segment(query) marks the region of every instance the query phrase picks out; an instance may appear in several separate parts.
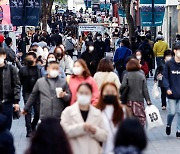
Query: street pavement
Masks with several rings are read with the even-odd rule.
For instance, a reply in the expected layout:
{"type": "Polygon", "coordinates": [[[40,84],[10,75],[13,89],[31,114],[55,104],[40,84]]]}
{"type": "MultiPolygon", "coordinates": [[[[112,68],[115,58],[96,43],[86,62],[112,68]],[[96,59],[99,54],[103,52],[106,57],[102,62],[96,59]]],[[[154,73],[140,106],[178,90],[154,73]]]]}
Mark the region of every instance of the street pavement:
{"type": "MultiPolygon", "coordinates": [[[[180,154],[180,139],[176,139],[175,135],[176,131],[176,122],[177,118],[175,117],[172,127],[172,134],[169,136],[166,135],[165,132],[166,121],[167,111],[162,111],[161,109],[161,105],[160,100],[155,100],[151,98],[152,99],[152,103],[158,107],[159,108],[162,119],[165,125],[161,127],[155,128],[149,131],[147,131],[148,140],[148,144],[147,148],[144,152],[144,154],[180,154]]],[[[27,148],[29,145],[29,139],[26,138],[26,131],[25,126],[24,117],[22,117],[18,120],[14,120],[13,123],[11,131],[14,137],[15,141],[16,153],[19,154],[24,154],[24,152],[27,148]]],[[[148,86],[150,94],[151,96],[153,84],[153,79],[151,78],[152,79],[148,79],[148,86]]],[[[21,108],[23,108],[23,104],[21,102],[21,108]]]]}

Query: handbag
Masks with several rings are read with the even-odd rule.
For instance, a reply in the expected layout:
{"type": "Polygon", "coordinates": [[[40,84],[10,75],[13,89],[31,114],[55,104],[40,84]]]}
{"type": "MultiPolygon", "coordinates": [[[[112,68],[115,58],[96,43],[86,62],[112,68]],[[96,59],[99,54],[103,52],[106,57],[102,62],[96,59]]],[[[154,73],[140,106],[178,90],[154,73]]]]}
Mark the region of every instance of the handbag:
{"type": "Polygon", "coordinates": [[[120,93],[121,95],[120,99],[122,103],[122,104],[126,104],[127,102],[127,98],[129,91],[129,87],[130,89],[129,85],[128,76],[127,77],[127,81],[126,86],[125,86],[122,88],[120,88],[120,93]]]}
{"type": "Polygon", "coordinates": [[[160,96],[160,94],[157,83],[155,83],[152,90],[152,96],[154,99],[158,99],[160,96]]]}
{"type": "Polygon", "coordinates": [[[145,110],[147,122],[147,129],[149,130],[153,128],[158,127],[163,125],[163,123],[160,113],[158,109],[155,105],[149,105],[151,106],[147,106],[145,110]]]}

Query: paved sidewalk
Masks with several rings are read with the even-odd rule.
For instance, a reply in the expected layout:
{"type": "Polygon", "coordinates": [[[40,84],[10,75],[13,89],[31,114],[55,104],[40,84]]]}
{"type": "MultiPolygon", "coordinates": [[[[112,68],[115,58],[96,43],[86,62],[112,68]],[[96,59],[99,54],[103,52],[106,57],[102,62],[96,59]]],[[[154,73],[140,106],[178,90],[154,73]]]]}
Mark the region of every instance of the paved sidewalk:
{"type": "MultiPolygon", "coordinates": [[[[180,154],[180,140],[176,139],[175,135],[176,131],[176,118],[175,118],[172,126],[172,135],[170,136],[166,136],[165,131],[165,125],[163,127],[156,128],[147,132],[148,140],[148,146],[145,152],[143,153],[148,154],[180,154]]],[[[22,117],[18,120],[13,121],[12,131],[11,131],[13,134],[15,139],[15,143],[16,149],[17,154],[24,154],[25,149],[28,147],[29,139],[26,139],[26,132],[25,128],[24,117],[22,117]]],[[[160,100],[152,100],[152,103],[156,105],[160,110],[161,115],[164,122],[166,125],[166,121],[167,111],[162,111],[161,108],[160,100]]],[[[148,79],[148,85],[150,94],[152,93],[153,81],[152,79],[148,79]]],[[[24,106],[21,103],[22,107],[24,106]]]]}

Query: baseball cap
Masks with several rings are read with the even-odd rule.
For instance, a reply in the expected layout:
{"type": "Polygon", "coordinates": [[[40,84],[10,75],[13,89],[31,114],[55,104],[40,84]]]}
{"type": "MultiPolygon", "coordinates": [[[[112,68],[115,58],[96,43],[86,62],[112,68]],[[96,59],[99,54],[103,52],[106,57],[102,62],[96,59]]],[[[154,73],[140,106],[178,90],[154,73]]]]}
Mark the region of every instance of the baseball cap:
{"type": "Polygon", "coordinates": [[[3,43],[4,41],[4,36],[0,34],[0,43],[3,43]]]}

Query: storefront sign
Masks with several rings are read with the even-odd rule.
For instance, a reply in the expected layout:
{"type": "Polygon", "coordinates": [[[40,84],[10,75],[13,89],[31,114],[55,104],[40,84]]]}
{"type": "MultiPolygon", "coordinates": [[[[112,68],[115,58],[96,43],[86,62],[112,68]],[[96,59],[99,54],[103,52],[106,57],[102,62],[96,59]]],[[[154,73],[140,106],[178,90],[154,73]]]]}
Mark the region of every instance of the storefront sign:
{"type": "Polygon", "coordinates": [[[165,10],[165,8],[166,0],[154,0],[154,8],[153,10],[152,0],[140,0],[141,16],[141,25],[144,26],[153,27],[157,26],[161,26],[163,23],[164,16],[165,10]]]}

